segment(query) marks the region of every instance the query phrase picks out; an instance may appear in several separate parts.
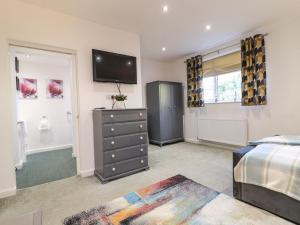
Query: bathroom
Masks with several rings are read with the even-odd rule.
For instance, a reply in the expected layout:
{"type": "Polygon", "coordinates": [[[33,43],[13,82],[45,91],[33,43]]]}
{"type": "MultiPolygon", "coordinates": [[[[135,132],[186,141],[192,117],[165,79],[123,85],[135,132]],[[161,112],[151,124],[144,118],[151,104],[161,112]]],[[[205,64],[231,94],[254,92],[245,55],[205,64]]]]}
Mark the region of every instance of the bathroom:
{"type": "Polygon", "coordinates": [[[17,47],[11,47],[10,51],[12,64],[12,75],[16,85],[16,129],[17,141],[15,155],[16,174],[17,186],[18,189],[25,188],[41,184],[74,176],[77,174],[76,163],[76,152],[74,148],[75,137],[74,132],[73,103],[74,99],[72,93],[74,85],[73,78],[73,67],[74,59],[71,55],[29,48],[17,47]]]}

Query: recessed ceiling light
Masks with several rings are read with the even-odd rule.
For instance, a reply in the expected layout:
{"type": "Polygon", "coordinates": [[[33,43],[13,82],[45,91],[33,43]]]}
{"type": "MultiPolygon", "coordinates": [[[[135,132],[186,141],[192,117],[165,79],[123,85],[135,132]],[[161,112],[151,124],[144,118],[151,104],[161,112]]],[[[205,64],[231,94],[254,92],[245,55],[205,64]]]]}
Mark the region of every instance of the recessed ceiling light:
{"type": "Polygon", "coordinates": [[[168,6],[166,5],[164,5],[162,9],[164,13],[167,13],[168,11],[168,6]]]}
{"type": "Polygon", "coordinates": [[[206,25],[206,30],[211,30],[211,25],[206,25]]]}
{"type": "Polygon", "coordinates": [[[162,47],[162,51],[165,52],[166,51],[166,47],[162,47]]]}

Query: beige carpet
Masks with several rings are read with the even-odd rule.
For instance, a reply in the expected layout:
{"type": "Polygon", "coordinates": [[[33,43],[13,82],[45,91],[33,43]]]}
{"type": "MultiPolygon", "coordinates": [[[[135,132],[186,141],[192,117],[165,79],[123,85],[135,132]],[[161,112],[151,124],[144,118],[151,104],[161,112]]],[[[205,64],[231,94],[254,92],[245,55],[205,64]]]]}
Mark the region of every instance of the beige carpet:
{"type": "MultiPolygon", "coordinates": [[[[197,182],[228,195],[232,195],[232,152],[225,150],[198,145],[185,143],[180,143],[160,148],[152,145],[149,155],[150,170],[105,184],[102,184],[94,177],[85,178],[75,177],[42,185],[19,191],[16,196],[0,200],[0,219],[6,217],[28,212],[37,208],[43,209],[44,225],[50,225],[61,224],[62,220],[66,217],[99,205],[112,200],[125,194],[173,176],[177,174],[181,174],[197,182]]],[[[228,210],[232,211],[232,217],[241,218],[246,221],[244,225],[261,224],[265,225],[284,224],[290,224],[290,223],[259,209],[253,207],[240,202],[229,199],[225,206],[219,205],[220,210],[216,211],[212,205],[212,210],[207,212],[207,216],[219,212],[218,218],[227,218],[226,214],[228,210]]],[[[225,224],[216,220],[213,224],[218,225],[225,224]]],[[[229,198],[225,194],[223,198],[229,198]]]]}

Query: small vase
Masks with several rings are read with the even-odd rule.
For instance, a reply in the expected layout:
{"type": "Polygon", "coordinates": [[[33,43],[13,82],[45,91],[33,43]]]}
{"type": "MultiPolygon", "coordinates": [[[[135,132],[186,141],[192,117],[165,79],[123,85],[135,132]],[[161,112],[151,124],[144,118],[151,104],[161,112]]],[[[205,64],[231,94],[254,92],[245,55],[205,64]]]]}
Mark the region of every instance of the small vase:
{"type": "Polygon", "coordinates": [[[115,107],[113,108],[118,109],[126,109],[125,101],[116,101],[115,103],[115,107]]]}

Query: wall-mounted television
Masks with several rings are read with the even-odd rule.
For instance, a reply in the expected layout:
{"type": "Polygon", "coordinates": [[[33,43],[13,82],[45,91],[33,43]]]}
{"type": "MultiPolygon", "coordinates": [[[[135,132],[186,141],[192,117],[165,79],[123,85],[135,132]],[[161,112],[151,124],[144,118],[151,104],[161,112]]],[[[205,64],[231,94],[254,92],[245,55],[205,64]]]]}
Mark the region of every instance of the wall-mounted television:
{"type": "Polygon", "coordinates": [[[120,83],[133,84],[137,84],[137,72],[136,57],[125,55],[109,52],[94,49],[92,50],[93,64],[93,80],[96,82],[107,82],[120,83]]]}

